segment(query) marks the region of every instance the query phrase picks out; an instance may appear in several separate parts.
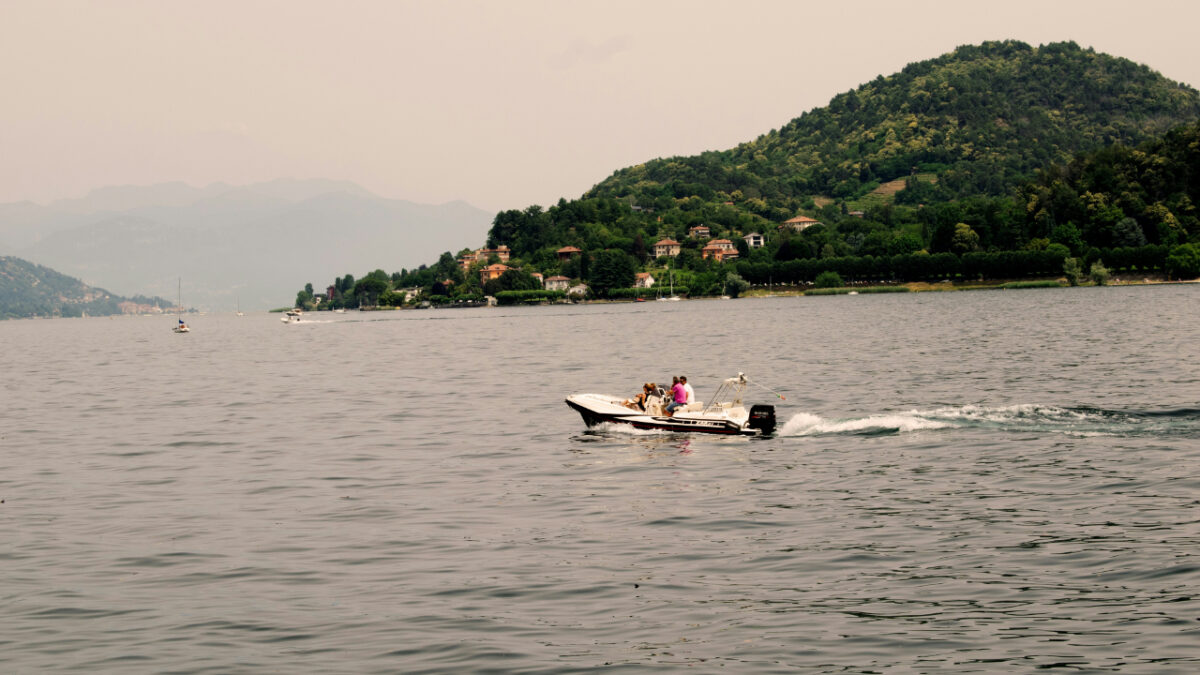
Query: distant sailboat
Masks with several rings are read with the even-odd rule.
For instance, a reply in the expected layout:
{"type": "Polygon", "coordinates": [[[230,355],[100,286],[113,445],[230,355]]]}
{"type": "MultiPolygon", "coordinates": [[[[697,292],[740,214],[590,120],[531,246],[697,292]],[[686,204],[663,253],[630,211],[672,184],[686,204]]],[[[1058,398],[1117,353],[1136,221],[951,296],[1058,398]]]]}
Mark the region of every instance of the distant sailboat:
{"type": "Polygon", "coordinates": [[[181,317],[182,308],[181,289],[181,277],[178,281],[178,293],[177,316],[177,324],[173,330],[176,333],[186,333],[190,332],[190,329],[181,317]]]}
{"type": "Polygon", "coordinates": [[[670,295],[667,297],[657,297],[657,301],[662,302],[674,301],[678,301],[681,299],[674,294],[673,287],[673,270],[672,271],[669,266],[669,273],[670,295]]]}
{"type": "Polygon", "coordinates": [[[237,299],[237,307],[236,316],[244,316],[244,314],[240,309],[240,295],[237,299]]]}

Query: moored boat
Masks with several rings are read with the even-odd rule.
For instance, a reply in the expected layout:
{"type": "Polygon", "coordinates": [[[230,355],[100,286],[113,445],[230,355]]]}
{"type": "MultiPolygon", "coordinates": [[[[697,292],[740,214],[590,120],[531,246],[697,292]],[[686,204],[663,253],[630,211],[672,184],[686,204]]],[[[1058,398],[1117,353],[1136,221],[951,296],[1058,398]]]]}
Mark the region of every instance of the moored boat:
{"type": "Polygon", "coordinates": [[[645,430],[732,435],[761,435],[773,433],[776,425],[774,405],[759,404],[746,408],[743,402],[743,395],[750,382],[740,373],[735,377],[726,379],[719,388],[710,403],[695,402],[676,410],[673,415],[668,415],[663,407],[663,401],[657,397],[651,397],[645,408],[631,407],[624,398],[603,394],[587,393],[568,395],[566,402],[568,406],[580,413],[586,425],[590,427],[604,423],[623,424],[645,430]]]}

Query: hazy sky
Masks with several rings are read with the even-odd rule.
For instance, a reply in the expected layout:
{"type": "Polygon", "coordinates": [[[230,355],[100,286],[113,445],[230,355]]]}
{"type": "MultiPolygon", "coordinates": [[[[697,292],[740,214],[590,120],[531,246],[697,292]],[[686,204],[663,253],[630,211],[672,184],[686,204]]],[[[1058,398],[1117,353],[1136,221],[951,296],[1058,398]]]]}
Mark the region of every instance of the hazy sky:
{"type": "Polygon", "coordinates": [[[48,0],[0,0],[0,202],[77,197],[98,186],[181,181],[200,186],[217,180],[239,184],[285,177],[347,179],[384,196],[431,204],[460,199],[491,211],[575,198],[616,169],[654,158],[728,148],[774,128],[862,83],[969,43],[1013,38],[1035,45],[1064,39],[1143,63],[1174,80],[1200,87],[1200,1],[1057,2],[1053,0],[988,2],[904,0],[845,2],[603,0],[599,1],[264,1],[244,0],[59,2],[48,0]]]}

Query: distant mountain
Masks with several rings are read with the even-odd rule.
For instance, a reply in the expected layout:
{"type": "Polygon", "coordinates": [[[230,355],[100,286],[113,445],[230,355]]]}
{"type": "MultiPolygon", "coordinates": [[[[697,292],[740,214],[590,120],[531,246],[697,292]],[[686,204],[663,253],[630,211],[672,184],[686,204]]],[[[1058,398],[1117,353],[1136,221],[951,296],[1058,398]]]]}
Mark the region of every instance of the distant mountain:
{"type": "Polygon", "coordinates": [[[777,129],[730,150],[656,160],[617,171],[586,194],[590,197],[632,197],[638,205],[668,209],[674,200],[697,195],[703,202],[743,202],[767,218],[791,217],[799,208],[812,208],[813,197],[853,200],[885,182],[926,172],[937,184],[926,181],[908,203],[935,201],[970,195],[1003,195],[1032,178],[1035,171],[1052,163],[1066,163],[1078,154],[1118,143],[1135,145],[1200,117],[1200,95],[1194,88],[1168,80],[1148,67],[1065,42],[1033,47],[1016,40],[965,46],[941,57],[909,65],[897,74],[879,78],[833,98],[828,106],[807,112],[777,129]]]}
{"type": "Polygon", "coordinates": [[[381,198],[353,183],[321,180],[281,180],[242,187],[217,184],[198,189],[176,182],[145,187],[116,187],[97,190],[82,199],[59,201],[44,207],[29,203],[0,204],[0,250],[79,276],[94,284],[125,291],[170,296],[181,276],[189,303],[210,310],[263,309],[290,304],[296,289],[310,282],[320,289],[349,270],[359,275],[380,268],[395,271],[437,258],[440,253],[476,244],[485,237],[492,215],[460,201],[436,206],[381,198]]]}
{"type": "Polygon", "coordinates": [[[118,314],[168,310],[173,304],[161,298],[138,297],[126,298],[112,294],[103,289],[91,287],[77,279],[62,274],[54,270],[14,257],[0,256],[0,319],[42,317],[104,316],[118,314]]]}

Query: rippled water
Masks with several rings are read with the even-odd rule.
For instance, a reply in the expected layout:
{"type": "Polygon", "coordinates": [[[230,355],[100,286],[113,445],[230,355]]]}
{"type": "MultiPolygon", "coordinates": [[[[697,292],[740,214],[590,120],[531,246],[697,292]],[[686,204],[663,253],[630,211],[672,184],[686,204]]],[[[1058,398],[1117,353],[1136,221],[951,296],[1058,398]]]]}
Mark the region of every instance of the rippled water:
{"type": "Polygon", "coordinates": [[[1055,667],[1086,671],[1193,673],[1200,662],[1200,285],[721,301],[335,315],[289,327],[268,315],[195,317],[189,336],[170,333],[172,318],[0,321],[0,570],[0,672],[568,672],[594,669],[753,672],[1022,672],[1055,667]],[[587,428],[562,400],[570,392],[634,393],[643,381],[687,373],[702,400],[737,370],[778,392],[779,434],[766,439],[714,438],[587,428]]]}

